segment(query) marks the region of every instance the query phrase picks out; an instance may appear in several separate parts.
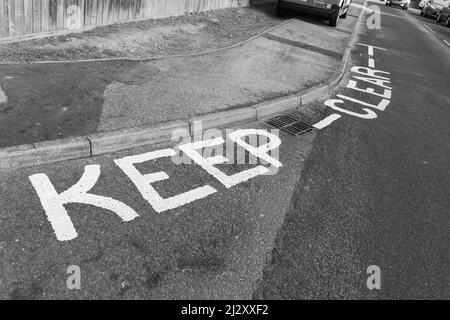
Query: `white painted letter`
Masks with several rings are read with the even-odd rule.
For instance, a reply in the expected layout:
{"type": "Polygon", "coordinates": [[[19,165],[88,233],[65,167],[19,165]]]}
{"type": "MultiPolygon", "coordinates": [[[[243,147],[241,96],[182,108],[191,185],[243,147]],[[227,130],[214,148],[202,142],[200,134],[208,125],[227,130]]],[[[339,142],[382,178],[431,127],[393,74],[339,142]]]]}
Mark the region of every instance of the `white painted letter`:
{"type": "Polygon", "coordinates": [[[382,101],[377,105],[370,104],[359,100],[357,99],[346,96],[345,95],[337,94],[337,98],[338,97],[345,100],[351,101],[355,103],[361,104],[361,105],[377,109],[381,111],[384,111],[386,107],[390,104],[390,100],[386,99],[382,99],[382,101]]]}
{"type": "Polygon", "coordinates": [[[374,88],[369,87],[365,89],[360,89],[362,88],[357,87],[357,82],[353,80],[349,80],[347,87],[348,88],[358,91],[371,94],[374,95],[384,98],[389,99],[391,98],[391,90],[386,89],[385,88],[383,93],[376,93],[374,88]]]}
{"type": "MultiPolygon", "coordinates": [[[[114,161],[134,183],[142,195],[145,200],[147,200],[158,213],[166,211],[206,197],[216,192],[216,189],[208,185],[171,197],[165,199],[161,197],[151,184],[155,182],[169,179],[169,176],[164,172],[160,172],[142,175],[135,167],[134,164],[138,164],[159,158],[168,157],[172,157],[177,154],[173,149],[165,149],[139,155],[122,158],[114,161]]],[[[184,151],[183,146],[179,148],[184,151]]]]}
{"type": "Polygon", "coordinates": [[[371,69],[367,67],[355,66],[351,68],[351,72],[357,73],[373,77],[386,80],[389,80],[389,78],[378,75],[377,74],[377,73],[388,74],[388,75],[391,73],[384,71],[371,69]]]}
{"type": "Polygon", "coordinates": [[[42,205],[59,241],[67,241],[76,238],[78,235],[66,210],[63,205],[70,203],[79,203],[91,205],[109,210],[114,212],[124,221],[130,221],[139,216],[133,209],[121,202],[111,198],[87,193],[93,188],[100,175],[100,165],[89,165],[85,167],[83,175],[78,182],[69,189],[59,194],[57,192],[46,174],[38,174],[30,176],[29,178],[39,197],[42,205]]]}
{"type": "Polygon", "coordinates": [[[330,99],[325,102],[325,105],[337,111],[347,114],[357,117],[365,119],[373,119],[377,118],[377,114],[373,111],[364,107],[362,110],[366,111],[366,114],[354,113],[356,112],[349,111],[336,106],[337,103],[344,103],[344,101],[339,99],[330,99]]]}
{"type": "Polygon", "coordinates": [[[269,151],[277,149],[281,145],[281,141],[279,137],[265,130],[257,129],[241,129],[229,134],[230,139],[237,143],[238,145],[247,150],[252,154],[268,163],[277,168],[282,167],[282,164],[276,159],[268,154],[269,151]],[[264,136],[269,138],[269,142],[258,147],[253,146],[240,138],[253,135],[260,136],[264,136]]]}
{"type": "Polygon", "coordinates": [[[213,176],[228,188],[257,176],[266,174],[270,170],[263,166],[260,166],[229,176],[225,174],[213,165],[228,163],[229,159],[223,156],[217,156],[206,158],[201,155],[197,150],[207,148],[225,143],[224,138],[216,138],[214,139],[194,142],[190,144],[186,144],[178,147],[183,151],[195,162],[211,175],[213,176]]]}
{"type": "Polygon", "coordinates": [[[386,89],[392,90],[392,87],[391,87],[386,84],[391,84],[390,80],[385,80],[367,77],[352,76],[356,79],[359,80],[376,85],[382,87],[386,89]]]}

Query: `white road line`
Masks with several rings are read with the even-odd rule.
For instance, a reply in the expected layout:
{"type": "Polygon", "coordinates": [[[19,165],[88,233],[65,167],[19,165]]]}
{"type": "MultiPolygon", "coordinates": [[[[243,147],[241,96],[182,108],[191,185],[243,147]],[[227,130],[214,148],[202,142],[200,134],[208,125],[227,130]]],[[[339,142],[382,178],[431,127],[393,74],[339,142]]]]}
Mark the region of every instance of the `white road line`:
{"type": "Polygon", "coordinates": [[[450,43],[445,40],[442,41],[450,47],[450,43]]]}
{"type": "Polygon", "coordinates": [[[434,34],[435,34],[435,31],[434,31],[429,27],[425,24],[423,24],[424,26],[434,34]]]}
{"type": "Polygon", "coordinates": [[[312,126],[317,129],[322,129],[328,126],[335,121],[340,118],[341,118],[341,115],[337,114],[333,114],[331,115],[317,123],[312,126]]]}
{"type": "Polygon", "coordinates": [[[375,68],[375,62],[373,58],[369,58],[368,63],[369,68],[375,68]]]}

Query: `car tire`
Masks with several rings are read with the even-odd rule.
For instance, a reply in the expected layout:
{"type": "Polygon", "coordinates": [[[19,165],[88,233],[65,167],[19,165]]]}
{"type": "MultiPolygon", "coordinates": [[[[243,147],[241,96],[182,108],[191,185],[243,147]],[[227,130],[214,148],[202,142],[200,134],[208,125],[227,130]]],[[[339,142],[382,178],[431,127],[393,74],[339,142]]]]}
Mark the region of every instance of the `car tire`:
{"type": "Polygon", "coordinates": [[[436,19],[436,22],[439,23],[441,22],[441,15],[439,14],[436,19]]]}
{"type": "Polygon", "coordinates": [[[280,3],[281,2],[278,2],[277,11],[277,16],[280,17],[284,17],[286,14],[285,10],[280,3]]]}
{"type": "Polygon", "coordinates": [[[338,23],[340,16],[340,12],[339,7],[335,5],[334,8],[334,12],[330,18],[329,21],[329,25],[332,27],[336,27],[338,23]]]}
{"type": "Polygon", "coordinates": [[[344,12],[346,13],[343,13],[340,17],[340,18],[345,19],[347,17],[348,9],[344,12]]]}
{"type": "Polygon", "coordinates": [[[450,27],[450,17],[448,17],[446,22],[445,25],[446,27],[450,27]]]}

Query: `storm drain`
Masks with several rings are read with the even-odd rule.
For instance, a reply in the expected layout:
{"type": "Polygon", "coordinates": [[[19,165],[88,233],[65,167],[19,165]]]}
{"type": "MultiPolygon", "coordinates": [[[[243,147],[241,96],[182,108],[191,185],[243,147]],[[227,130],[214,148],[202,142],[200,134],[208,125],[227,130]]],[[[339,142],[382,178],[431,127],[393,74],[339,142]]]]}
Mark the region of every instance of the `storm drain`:
{"type": "Polygon", "coordinates": [[[314,129],[313,127],[300,121],[300,120],[288,115],[279,115],[266,121],[266,123],[278,129],[280,129],[290,134],[295,135],[300,135],[308,132],[314,129]]]}

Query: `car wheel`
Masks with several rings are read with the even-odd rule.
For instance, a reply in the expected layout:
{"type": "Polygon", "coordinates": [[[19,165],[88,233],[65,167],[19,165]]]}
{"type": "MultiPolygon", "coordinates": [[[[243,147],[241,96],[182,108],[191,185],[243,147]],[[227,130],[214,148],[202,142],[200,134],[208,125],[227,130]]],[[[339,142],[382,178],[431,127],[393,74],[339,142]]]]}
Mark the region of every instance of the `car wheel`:
{"type": "Polygon", "coordinates": [[[344,13],[339,17],[345,19],[347,17],[348,9],[344,12],[346,13],[344,13]]]}
{"type": "Polygon", "coordinates": [[[420,12],[420,16],[424,16],[424,13],[422,9],[420,12]]]}
{"type": "Polygon", "coordinates": [[[332,15],[329,20],[329,25],[332,27],[336,27],[338,23],[340,15],[339,9],[340,8],[336,6],[334,7],[335,11],[332,15]]]}
{"type": "Polygon", "coordinates": [[[446,27],[450,27],[450,17],[449,17],[446,22],[445,25],[446,27]]]}
{"type": "Polygon", "coordinates": [[[282,6],[280,2],[278,2],[277,11],[277,16],[280,17],[284,17],[286,14],[285,10],[282,6]]]}
{"type": "Polygon", "coordinates": [[[441,22],[441,17],[440,13],[437,17],[436,22],[439,23],[441,22]]]}

